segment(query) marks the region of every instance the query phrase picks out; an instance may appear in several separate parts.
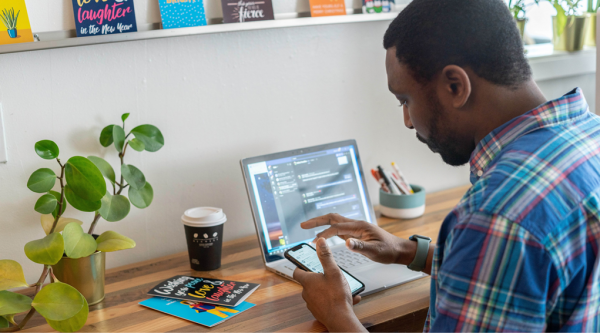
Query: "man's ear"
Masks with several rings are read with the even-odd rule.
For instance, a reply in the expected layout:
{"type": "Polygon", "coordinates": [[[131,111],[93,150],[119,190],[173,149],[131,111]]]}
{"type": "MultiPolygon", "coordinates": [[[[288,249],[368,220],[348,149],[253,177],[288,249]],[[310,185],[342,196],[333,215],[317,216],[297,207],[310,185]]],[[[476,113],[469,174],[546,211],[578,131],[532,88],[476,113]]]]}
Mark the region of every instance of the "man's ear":
{"type": "Polygon", "coordinates": [[[469,76],[463,68],[455,65],[447,65],[442,71],[440,78],[440,87],[445,97],[449,99],[449,101],[454,108],[461,108],[466,104],[471,93],[471,84],[469,76]]]}

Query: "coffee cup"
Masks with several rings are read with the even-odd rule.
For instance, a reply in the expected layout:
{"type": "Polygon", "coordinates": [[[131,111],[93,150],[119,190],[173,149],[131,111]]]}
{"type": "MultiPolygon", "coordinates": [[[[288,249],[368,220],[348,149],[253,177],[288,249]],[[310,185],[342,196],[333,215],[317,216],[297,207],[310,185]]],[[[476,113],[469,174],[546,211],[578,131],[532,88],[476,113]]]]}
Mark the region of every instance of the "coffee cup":
{"type": "Polygon", "coordinates": [[[223,233],[223,225],[227,219],[221,208],[209,207],[199,207],[186,210],[181,218],[184,225],[191,268],[198,271],[206,271],[218,269],[221,265],[221,257],[223,233]]]}

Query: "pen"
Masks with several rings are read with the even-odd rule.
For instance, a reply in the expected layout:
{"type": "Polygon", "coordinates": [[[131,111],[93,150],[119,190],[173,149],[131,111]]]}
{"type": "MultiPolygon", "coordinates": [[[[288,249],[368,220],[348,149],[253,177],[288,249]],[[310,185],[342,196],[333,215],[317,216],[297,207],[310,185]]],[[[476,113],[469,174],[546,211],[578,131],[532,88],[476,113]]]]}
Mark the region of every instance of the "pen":
{"type": "Polygon", "coordinates": [[[411,194],[414,194],[414,192],[406,179],[400,170],[395,162],[392,162],[392,166],[400,178],[400,179],[406,186],[410,191],[411,194]]]}
{"type": "Polygon", "coordinates": [[[384,191],[390,193],[390,191],[388,187],[386,185],[384,181],[379,174],[377,170],[373,169],[371,169],[371,172],[373,176],[381,186],[384,191]]]}
{"type": "Polygon", "coordinates": [[[381,166],[377,166],[377,168],[379,172],[379,174],[385,183],[393,194],[400,194],[398,190],[392,185],[390,181],[387,177],[382,167],[381,166]]]}

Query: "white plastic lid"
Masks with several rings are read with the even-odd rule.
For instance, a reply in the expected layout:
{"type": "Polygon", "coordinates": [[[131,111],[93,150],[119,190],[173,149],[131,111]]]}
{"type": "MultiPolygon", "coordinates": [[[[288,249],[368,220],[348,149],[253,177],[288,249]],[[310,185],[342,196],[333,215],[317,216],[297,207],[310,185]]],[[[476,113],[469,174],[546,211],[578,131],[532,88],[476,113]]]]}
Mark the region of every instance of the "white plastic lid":
{"type": "Polygon", "coordinates": [[[215,226],[223,223],[227,221],[226,216],[221,208],[211,207],[197,207],[186,210],[182,216],[182,223],[189,226],[196,227],[206,227],[215,226]]]}

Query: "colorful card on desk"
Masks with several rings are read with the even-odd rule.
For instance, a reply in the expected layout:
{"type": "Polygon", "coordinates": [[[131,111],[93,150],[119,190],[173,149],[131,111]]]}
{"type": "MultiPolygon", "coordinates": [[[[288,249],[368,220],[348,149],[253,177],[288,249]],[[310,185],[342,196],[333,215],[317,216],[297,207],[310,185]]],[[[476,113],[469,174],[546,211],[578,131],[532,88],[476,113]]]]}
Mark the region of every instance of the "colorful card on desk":
{"type": "Polygon", "coordinates": [[[226,280],[178,275],[160,283],[149,291],[147,295],[194,301],[231,307],[237,306],[242,302],[260,286],[259,284],[233,281],[226,280]]]}
{"type": "Polygon", "coordinates": [[[133,0],[72,0],[77,36],[79,37],[114,34],[120,33],[135,32],[137,29],[133,0]]]}
{"type": "Polygon", "coordinates": [[[230,318],[255,306],[255,304],[244,302],[238,306],[232,308],[192,301],[184,300],[180,300],[161,297],[154,297],[139,303],[139,304],[158,311],[165,313],[206,326],[212,327],[230,318]]]}
{"type": "Polygon", "coordinates": [[[17,43],[32,42],[34,41],[29,20],[25,2],[24,0],[2,0],[0,3],[0,44],[12,44],[17,43]]]}
{"type": "Polygon", "coordinates": [[[362,10],[364,14],[381,13],[386,13],[391,12],[395,10],[395,0],[363,0],[363,5],[362,10]]]}
{"type": "Polygon", "coordinates": [[[272,4],[272,0],[259,0],[255,1],[237,0],[221,0],[223,12],[223,23],[251,22],[249,21],[274,20],[274,13],[272,4]]]}
{"type": "Polygon", "coordinates": [[[344,0],[309,0],[310,4],[311,16],[314,17],[327,16],[346,15],[346,9],[344,0]]]}
{"type": "Polygon", "coordinates": [[[180,28],[185,27],[202,26],[207,25],[206,17],[203,0],[159,0],[162,24],[163,29],[180,28]]]}

